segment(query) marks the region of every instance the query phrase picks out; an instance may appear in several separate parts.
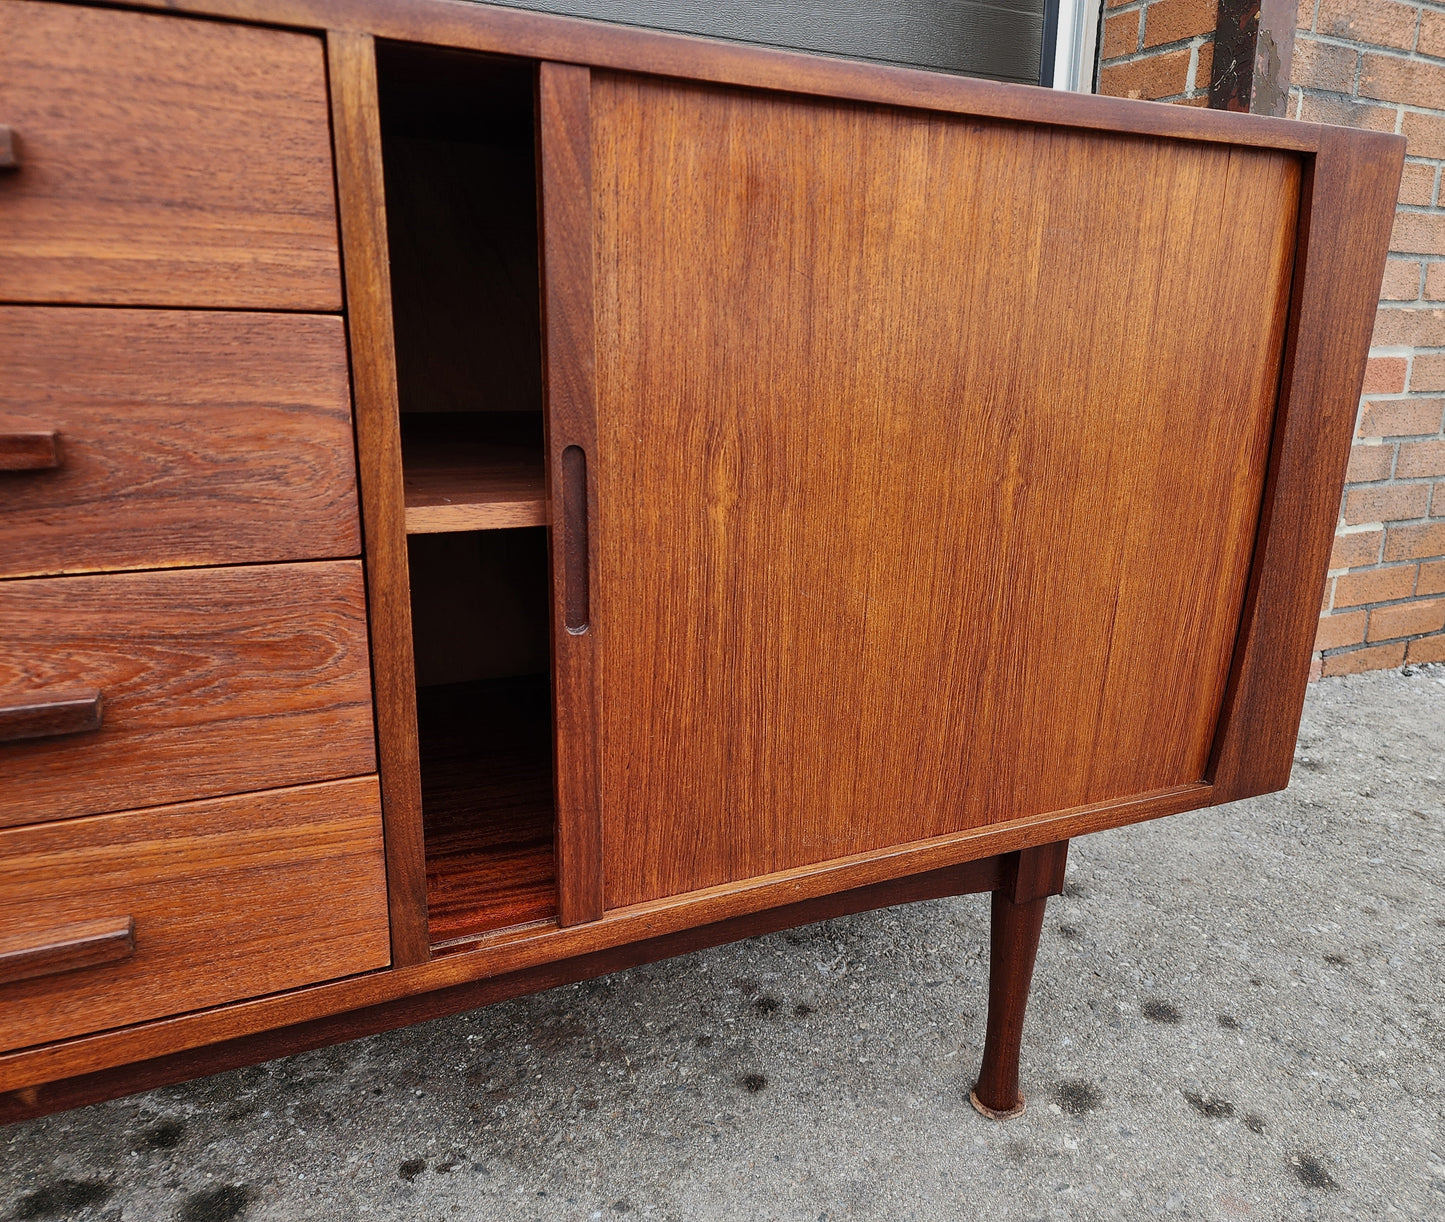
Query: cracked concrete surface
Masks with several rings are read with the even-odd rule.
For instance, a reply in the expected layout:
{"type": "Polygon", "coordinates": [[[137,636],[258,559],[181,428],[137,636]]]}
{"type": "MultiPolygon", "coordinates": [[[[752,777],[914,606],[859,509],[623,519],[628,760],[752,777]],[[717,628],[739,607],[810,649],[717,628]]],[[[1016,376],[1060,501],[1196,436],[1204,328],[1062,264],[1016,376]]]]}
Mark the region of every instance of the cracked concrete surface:
{"type": "Polygon", "coordinates": [[[1445,902],[1445,665],[1321,681],[1310,688],[1292,785],[1286,793],[1088,837],[1072,849],[1067,894],[1050,902],[1022,1056],[1028,1114],[1005,1125],[982,1120],[966,1102],[984,1036],[987,897],[965,897],[862,915],[742,943],[335,1048],[0,1130],[0,1218],[151,1219],[736,1219],[1141,1218],[1445,1218],[1445,902]]]}

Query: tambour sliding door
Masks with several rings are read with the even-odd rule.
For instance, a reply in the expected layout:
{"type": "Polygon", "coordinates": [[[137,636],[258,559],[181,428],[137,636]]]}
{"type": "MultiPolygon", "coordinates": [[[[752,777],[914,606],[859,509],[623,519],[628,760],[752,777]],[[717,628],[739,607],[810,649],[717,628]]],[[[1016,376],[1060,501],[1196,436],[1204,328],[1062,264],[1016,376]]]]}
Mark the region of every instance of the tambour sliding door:
{"type": "Polygon", "coordinates": [[[549,65],[543,68],[544,207],[555,524],[563,519],[560,450],[574,444],[584,462],[585,539],[559,528],[554,568],[586,586],[588,623],[559,634],[559,744],[564,898],[574,888],[573,917],[1005,821],[1198,783],[1204,776],[1237,636],[1260,515],[1288,310],[1304,166],[1295,153],[964,117],[549,65]]]}

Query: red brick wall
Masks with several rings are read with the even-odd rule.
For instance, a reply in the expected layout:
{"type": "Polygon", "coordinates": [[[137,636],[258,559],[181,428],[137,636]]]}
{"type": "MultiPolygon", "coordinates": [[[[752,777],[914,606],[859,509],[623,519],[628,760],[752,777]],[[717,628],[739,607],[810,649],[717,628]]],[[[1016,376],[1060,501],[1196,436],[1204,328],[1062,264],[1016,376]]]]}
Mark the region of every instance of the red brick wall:
{"type": "MultiPolygon", "coordinates": [[[[1445,357],[1445,201],[1441,194],[1441,166],[1445,159],[1445,8],[1385,0],[1300,0],[1287,115],[1295,118],[1403,133],[1408,142],[1404,177],[1317,640],[1314,674],[1334,674],[1396,666],[1408,661],[1445,661],[1445,357]]],[[[1218,3],[1187,0],[1107,0],[1101,54],[1100,93],[1206,105],[1218,3]]]]}
{"type": "Polygon", "coordinates": [[[1404,133],[1407,138],[1407,158],[1359,419],[1317,642],[1321,674],[1334,674],[1445,659],[1445,310],[1445,210],[1440,207],[1440,168],[1445,155],[1445,11],[1387,0],[1301,0],[1291,76],[1291,117],[1404,133]]]}
{"type": "Polygon", "coordinates": [[[1218,0],[1106,0],[1102,37],[1099,92],[1107,95],[1171,101],[1200,106],[1207,104],[1218,0]]]}

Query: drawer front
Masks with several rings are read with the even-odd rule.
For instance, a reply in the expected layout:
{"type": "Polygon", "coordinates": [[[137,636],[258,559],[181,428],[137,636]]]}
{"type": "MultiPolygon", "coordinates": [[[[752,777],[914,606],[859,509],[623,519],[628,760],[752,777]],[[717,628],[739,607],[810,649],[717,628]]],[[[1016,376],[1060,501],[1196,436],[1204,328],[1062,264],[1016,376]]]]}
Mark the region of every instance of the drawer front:
{"type": "Polygon", "coordinates": [[[340,309],[340,281],[323,46],[315,36],[173,17],[23,0],[0,3],[0,122],[11,130],[17,166],[0,172],[0,301],[213,306],[331,311],[340,309]]]}
{"type": "Polygon", "coordinates": [[[338,316],[141,310],[0,307],[0,351],[5,353],[5,376],[0,381],[0,576],[356,556],[360,543],[345,334],[338,316]]]}
{"type": "Polygon", "coordinates": [[[6,1051],[385,967],[389,961],[386,894],[378,785],[374,776],[0,832],[0,1050],[6,1051]]]}
{"type": "Polygon", "coordinates": [[[362,570],[357,560],[297,564],[21,580],[0,583],[0,826],[61,819],[371,773],[375,760],[362,570]]]}

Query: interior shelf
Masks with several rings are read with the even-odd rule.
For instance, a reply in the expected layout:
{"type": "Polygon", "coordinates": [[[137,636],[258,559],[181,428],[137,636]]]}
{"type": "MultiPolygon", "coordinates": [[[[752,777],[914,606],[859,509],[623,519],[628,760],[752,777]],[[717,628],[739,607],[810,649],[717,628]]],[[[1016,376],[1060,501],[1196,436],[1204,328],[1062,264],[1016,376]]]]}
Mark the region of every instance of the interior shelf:
{"type": "Polygon", "coordinates": [[[408,449],[404,468],[405,520],[407,534],[496,529],[547,524],[544,469],[540,450],[480,442],[427,442],[408,449]]]}
{"type": "Polygon", "coordinates": [[[545,674],[453,684],[419,690],[418,702],[430,934],[433,945],[556,916],[549,680],[545,674]]]}
{"type": "Polygon", "coordinates": [[[409,535],[511,528],[547,525],[547,510],[540,414],[527,412],[428,413],[410,412],[402,414],[402,435],[406,530],[409,535]]]}

